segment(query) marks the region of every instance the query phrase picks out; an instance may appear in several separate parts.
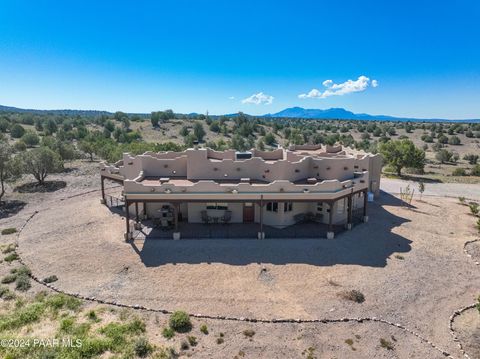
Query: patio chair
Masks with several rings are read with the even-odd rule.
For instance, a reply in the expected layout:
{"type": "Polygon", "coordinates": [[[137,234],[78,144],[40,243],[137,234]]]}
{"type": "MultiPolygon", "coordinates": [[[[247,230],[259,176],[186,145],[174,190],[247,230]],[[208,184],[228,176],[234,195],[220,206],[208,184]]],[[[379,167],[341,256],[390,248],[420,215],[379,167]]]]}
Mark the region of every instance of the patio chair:
{"type": "Polygon", "coordinates": [[[228,224],[231,220],[232,216],[232,211],[228,210],[227,209],[224,213],[224,214],[221,219],[221,220],[224,224],[228,224]]]}
{"type": "Polygon", "coordinates": [[[206,224],[210,223],[211,219],[211,217],[209,217],[206,210],[202,210],[201,213],[201,219],[204,224],[206,224]]]}

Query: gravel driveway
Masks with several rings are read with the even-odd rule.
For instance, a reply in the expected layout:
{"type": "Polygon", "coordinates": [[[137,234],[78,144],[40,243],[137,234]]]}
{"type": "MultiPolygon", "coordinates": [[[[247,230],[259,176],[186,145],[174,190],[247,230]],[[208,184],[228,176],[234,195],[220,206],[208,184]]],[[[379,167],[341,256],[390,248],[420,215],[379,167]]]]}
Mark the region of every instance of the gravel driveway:
{"type": "MultiPolygon", "coordinates": [[[[468,199],[480,200],[480,185],[478,184],[441,183],[425,183],[425,191],[423,195],[430,196],[452,197],[456,198],[462,196],[468,199]]],[[[418,194],[418,182],[398,179],[382,178],[380,188],[384,191],[392,194],[396,194],[400,193],[400,188],[404,188],[409,184],[412,189],[415,189],[415,193],[418,194]]]]}

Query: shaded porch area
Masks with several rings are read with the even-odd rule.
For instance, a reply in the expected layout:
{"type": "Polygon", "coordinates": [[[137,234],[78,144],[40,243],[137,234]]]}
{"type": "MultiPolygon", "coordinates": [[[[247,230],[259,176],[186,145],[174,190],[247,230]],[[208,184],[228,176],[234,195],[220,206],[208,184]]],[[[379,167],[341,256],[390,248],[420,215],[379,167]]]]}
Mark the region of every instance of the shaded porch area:
{"type": "Polygon", "coordinates": [[[354,225],[369,220],[366,215],[367,205],[367,190],[355,191],[334,199],[311,199],[295,200],[280,198],[274,201],[264,201],[261,194],[259,200],[225,200],[221,203],[205,203],[202,198],[195,201],[165,200],[158,199],[152,200],[143,198],[137,200],[126,197],[125,202],[126,240],[151,238],[162,239],[217,239],[240,238],[244,239],[285,238],[322,238],[333,239],[336,235],[345,230],[351,230],[354,225]],[[364,207],[357,208],[353,204],[353,197],[359,195],[364,207]],[[194,203],[194,207],[188,207],[188,212],[183,214],[180,207],[194,203]],[[268,214],[269,218],[267,224],[264,217],[268,214]],[[334,214],[340,216],[333,220],[334,214]]]}
{"type": "MultiPolygon", "coordinates": [[[[181,239],[257,239],[259,228],[259,223],[208,224],[181,222],[178,223],[178,229],[170,228],[163,228],[151,220],[142,221],[142,229],[133,229],[132,239],[148,239],[171,240],[175,232],[181,232],[181,239]]],[[[264,225],[263,229],[266,239],[273,238],[327,238],[327,232],[330,230],[328,224],[324,224],[313,222],[302,222],[283,228],[277,228],[272,226],[264,225]]],[[[337,235],[347,229],[345,225],[333,225],[331,230],[337,235]]],[[[362,221],[358,220],[353,223],[359,223],[362,221]]]]}

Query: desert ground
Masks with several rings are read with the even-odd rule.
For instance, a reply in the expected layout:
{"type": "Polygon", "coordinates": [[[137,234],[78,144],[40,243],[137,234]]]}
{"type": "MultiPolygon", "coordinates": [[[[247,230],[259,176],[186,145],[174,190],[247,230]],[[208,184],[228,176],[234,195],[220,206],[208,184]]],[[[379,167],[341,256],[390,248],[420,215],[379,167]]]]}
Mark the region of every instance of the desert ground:
{"type": "MultiPolygon", "coordinates": [[[[95,163],[77,161],[66,174],[49,178],[55,185],[46,193],[14,193],[12,199],[26,203],[18,213],[3,213],[0,226],[19,228],[17,253],[35,277],[58,276],[55,287],[64,292],[107,302],[146,307],[154,311],[130,309],[146,322],[148,338],[155,346],[175,348],[177,354],[202,358],[216,357],[285,358],[441,358],[443,350],[455,358],[463,356],[448,329],[449,318],[458,308],[473,304],[480,291],[480,267],[474,263],[478,260],[478,248],[475,242],[465,248],[473,253],[470,258],[464,250],[464,244],[477,238],[469,210],[455,198],[441,197],[436,193],[425,193],[422,200],[414,199],[411,206],[404,206],[397,196],[384,192],[369,208],[370,221],[340,234],[333,240],[319,239],[267,239],[263,241],[248,239],[159,240],[149,238],[127,242],[123,241],[124,220],[120,213],[100,204],[99,181],[95,163]],[[184,334],[166,340],[161,334],[169,316],[154,310],[179,311],[208,316],[194,319],[192,333],[198,338],[199,344],[189,349],[180,349],[184,334]],[[343,292],[357,290],[364,294],[364,303],[358,303],[344,298],[343,292]],[[344,318],[377,318],[400,326],[390,325],[380,321],[328,322],[344,318]],[[283,319],[299,320],[295,323],[247,322],[243,318],[269,321],[283,319]],[[211,332],[206,336],[198,331],[201,324],[207,324],[211,332]],[[249,338],[243,332],[247,329],[256,333],[249,338]],[[325,319],[324,323],[300,322],[325,319]],[[207,318],[215,316],[231,318],[226,320],[207,318]]],[[[454,325],[462,344],[472,358],[480,356],[477,338],[480,332],[477,310],[470,310],[459,316],[454,325]]],[[[116,306],[87,301],[84,310],[117,310],[116,306]]],[[[34,282],[28,296],[48,289],[34,282]]],[[[15,242],[15,235],[1,236],[2,245],[15,242]]],[[[3,276],[13,265],[3,261],[0,266],[3,276]]],[[[113,182],[107,190],[114,195],[119,189],[113,182]]],[[[454,187],[444,189],[443,194],[455,196],[454,187]]],[[[387,179],[382,187],[399,185],[387,179]]]]}

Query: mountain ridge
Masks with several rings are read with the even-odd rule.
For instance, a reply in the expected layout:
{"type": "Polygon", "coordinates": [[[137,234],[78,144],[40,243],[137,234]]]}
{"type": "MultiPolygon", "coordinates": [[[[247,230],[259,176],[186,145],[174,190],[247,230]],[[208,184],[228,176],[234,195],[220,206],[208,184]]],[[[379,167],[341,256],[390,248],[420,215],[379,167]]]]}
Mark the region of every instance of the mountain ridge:
{"type": "MultiPolygon", "coordinates": [[[[279,118],[316,119],[327,119],[373,121],[411,122],[443,122],[466,123],[480,123],[480,119],[463,119],[415,118],[399,117],[384,115],[372,115],[364,113],[355,113],[343,108],[315,109],[307,109],[298,107],[290,107],[276,113],[250,117],[272,118],[270,119],[279,118]]],[[[77,115],[84,116],[90,116],[113,115],[113,112],[97,110],[56,109],[52,110],[26,109],[9,106],[0,105],[0,112],[26,113],[39,114],[51,114],[75,116],[77,115]]],[[[129,115],[134,115],[147,116],[150,114],[144,113],[129,113],[129,115]]],[[[228,114],[224,116],[235,117],[238,113],[234,114],[228,114]]],[[[195,113],[190,113],[189,116],[195,113]]],[[[219,115],[211,117],[218,117],[219,115]]]]}
{"type": "Polygon", "coordinates": [[[397,117],[385,115],[372,115],[364,113],[354,113],[343,108],[315,109],[307,109],[300,107],[290,107],[276,113],[270,114],[266,114],[260,117],[277,118],[291,118],[314,119],[330,119],[376,121],[409,122],[451,122],[474,123],[479,123],[480,119],[460,119],[420,118],[397,117]]]}

